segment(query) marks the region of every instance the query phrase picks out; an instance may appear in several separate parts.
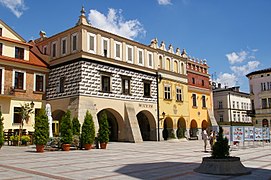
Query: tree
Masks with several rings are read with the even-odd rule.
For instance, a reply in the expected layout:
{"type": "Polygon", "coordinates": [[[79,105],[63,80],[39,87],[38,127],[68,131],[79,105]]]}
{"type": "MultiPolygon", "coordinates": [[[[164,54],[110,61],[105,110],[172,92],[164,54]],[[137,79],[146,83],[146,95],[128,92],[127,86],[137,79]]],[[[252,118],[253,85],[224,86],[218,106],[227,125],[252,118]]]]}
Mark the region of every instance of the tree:
{"type": "Polygon", "coordinates": [[[219,132],[217,140],[213,146],[212,157],[215,158],[225,158],[229,157],[229,150],[230,146],[228,144],[228,139],[225,137],[223,137],[223,128],[221,127],[219,127],[219,132]]]}
{"type": "Polygon", "coordinates": [[[72,127],[73,135],[78,135],[79,137],[80,133],[80,129],[81,125],[77,117],[74,117],[72,121],[72,127]]]}
{"type": "Polygon", "coordinates": [[[84,145],[87,144],[92,144],[94,143],[95,135],[95,128],[94,123],[92,117],[92,115],[88,112],[90,111],[87,111],[85,116],[84,121],[82,128],[82,135],[81,133],[82,142],[84,145]]]}
{"type": "Polygon", "coordinates": [[[4,118],[2,117],[2,113],[0,110],[0,149],[4,143],[4,127],[3,122],[4,118]]]}
{"type": "Polygon", "coordinates": [[[64,144],[71,144],[72,142],[72,135],[73,135],[72,131],[72,127],[71,112],[68,110],[64,115],[61,120],[60,129],[61,142],[64,144]]]}
{"type": "Polygon", "coordinates": [[[34,144],[39,145],[46,145],[49,138],[49,127],[48,118],[44,109],[41,109],[38,114],[35,118],[35,123],[34,130],[35,128],[34,135],[34,144]]]}
{"type": "Polygon", "coordinates": [[[99,122],[99,134],[98,138],[101,143],[108,143],[109,141],[109,135],[110,131],[109,130],[109,126],[107,118],[107,115],[104,110],[101,114],[99,122]]]}
{"type": "Polygon", "coordinates": [[[33,113],[33,109],[29,103],[25,103],[24,105],[21,105],[21,109],[20,109],[19,113],[21,117],[21,122],[19,132],[19,136],[21,140],[23,125],[24,127],[24,120],[27,124],[28,122],[30,117],[30,113],[31,114],[33,113]]]}

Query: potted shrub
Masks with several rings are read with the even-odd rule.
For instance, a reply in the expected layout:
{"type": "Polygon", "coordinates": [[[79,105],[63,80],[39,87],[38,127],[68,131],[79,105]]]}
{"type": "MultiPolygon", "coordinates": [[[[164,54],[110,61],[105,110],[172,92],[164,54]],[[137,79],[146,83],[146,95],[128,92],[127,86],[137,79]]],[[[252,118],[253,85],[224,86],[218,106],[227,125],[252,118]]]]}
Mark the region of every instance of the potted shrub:
{"type": "Polygon", "coordinates": [[[229,156],[229,150],[228,139],[225,137],[223,137],[223,131],[222,127],[219,127],[219,134],[217,140],[213,146],[212,155],[211,157],[204,157],[200,166],[193,171],[206,174],[225,175],[242,175],[249,174],[251,173],[246,167],[245,168],[241,162],[239,157],[233,157],[229,156]]]}
{"type": "Polygon", "coordinates": [[[30,141],[30,137],[26,135],[24,135],[21,137],[21,141],[22,145],[23,145],[27,146],[30,141]]]}
{"type": "Polygon", "coordinates": [[[74,117],[72,121],[72,127],[73,135],[78,135],[79,137],[80,133],[80,129],[81,125],[77,117],[74,117]]]}
{"type": "Polygon", "coordinates": [[[3,120],[2,113],[0,110],[0,150],[1,148],[4,144],[4,131],[3,120]]]}
{"type": "Polygon", "coordinates": [[[110,133],[109,129],[109,125],[107,120],[107,116],[105,112],[104,110],[101,114],[99,122],[99,129],[98,134],[99,132],[98,139],[99,140],[101,149],[106,149],[107,144],[109,141],[109,133],[110,133]]]}
{"type": "Polygon", "coordinates": [[[14,146],[18,146],[19,145],[20,137],[19,135],[13,135],[15,136],[11,136],[10,139],[12,142],[13,147],[14,146]]]}
{"type": "Polygon", "coordinates": [[[92,115],[88,112],[90,111],[87,111],[85,116],[84,121],[82,128],[82,132],[81,137],[82,143],[84,146],[86,150],[87,150],[91,149],[93,142],[94,144],[95,134],[95,128],[94,123],[92,117],[92,115]]]}
{"type": "Polygon", "coordinates": [[[73,138],[72,129],[72,127],[71,112],[68,110],[64,115],[61,120],[60,129],[60,134],[61,138],[62,148],[64,151],[68,151],[70,150],[70,146],[72,142],[73,138]]]}
{"type": "Polygon", "coordinates": [[[35,118],[35,123],[34,130],[35,128],[34,135],[34,143],[36,146],[36,151],[39,152],[44,152],[44,146],[46,145],[49,138],[49,127],[48,118],[44,109],[41,109],[38,114],[35,118]]]}

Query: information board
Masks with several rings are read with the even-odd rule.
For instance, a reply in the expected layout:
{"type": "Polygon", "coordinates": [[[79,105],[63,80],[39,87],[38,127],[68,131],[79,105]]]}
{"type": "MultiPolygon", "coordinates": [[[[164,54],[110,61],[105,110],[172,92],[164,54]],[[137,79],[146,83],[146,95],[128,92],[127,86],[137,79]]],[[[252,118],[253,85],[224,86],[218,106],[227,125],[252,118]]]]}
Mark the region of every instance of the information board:
{"type": "Polygon", "coordinates": [[[255,126],[255,140],[262,140],[262,128],[256,128],[255,126]]]}
{"type": "Polygon", "coordinates": [[[244,140],[244,131],[243,130],[245,129],[241,126],[234,126],[232,127],[233,137],[233,141],[243,142],[244,140]]]}
{"type": "Polygon", "coordinates": [[[247,141],[253,141],[254,139],[254,127],[250,126],[245,126],[244,129],[244,140],[247,141]]]}
{"type": "Polygon", "coordinates": [[[230,127],[224,126],[222,127],[224,136],[225,137],[227,138],[229,142],[231,141],[230,134],[230,127]]]}
{"type": "Polygon", "coordinates": [[[269,128],[265,127],[263,128],[262,129],[262,136],[263,140],[269,140],[270,138],[270,132],[269,128]]]}

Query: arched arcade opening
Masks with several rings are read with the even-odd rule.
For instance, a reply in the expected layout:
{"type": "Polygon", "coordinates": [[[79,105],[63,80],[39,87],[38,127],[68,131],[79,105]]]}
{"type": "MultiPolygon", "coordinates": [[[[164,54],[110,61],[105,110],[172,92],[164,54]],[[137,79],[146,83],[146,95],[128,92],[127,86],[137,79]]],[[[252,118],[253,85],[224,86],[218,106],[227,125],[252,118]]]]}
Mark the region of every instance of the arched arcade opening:
{"type": "Polygon", "coordinates": [[[193,119],[190,124],[190,137],[193,137],[191,138],[196,137],[197,137],[198,127],[196,120],[193,119]]]}
{"type": "Polygon", "coordinates": [[[169,117],[167,117],[164,121],[163,129],[162,133],[164,140],[168,140],[168,139],[171,134],[171,133],[175,133],[173,131],[173,122],[171,118],[169,117]]]}
{"type": "Polygon", "coordinates": [[[144,141],[155,141],[156,139],[156,125],[155,120],[153,116],[149,111],[143,110],[144,111],[140,111],[137,115],[137,118],[141,134],[143,142],[144,141]]]}

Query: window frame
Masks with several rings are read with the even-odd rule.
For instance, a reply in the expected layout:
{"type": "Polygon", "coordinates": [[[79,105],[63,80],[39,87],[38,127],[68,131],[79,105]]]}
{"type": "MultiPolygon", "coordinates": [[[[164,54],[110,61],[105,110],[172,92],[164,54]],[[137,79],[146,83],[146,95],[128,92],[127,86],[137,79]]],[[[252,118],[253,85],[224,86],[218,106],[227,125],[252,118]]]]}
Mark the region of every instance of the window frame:
{"type": "Polygon", "coordinates": [[[15,116],[15,108],[21,109],[21,107],[19,106],[13,106],[12,120],[12,124],[16,125],[21,124],[22,120],[22,117],[20,115],[18,111],[17,113],[16,111],[16,115],[18,113],[19,115],[19,117],[21,117],[20,122],[16,122],[14,121],[15,119],[14,120],[15,116]]]}
{"type": "Polygon", "coordinates": [[[44,47],[43,45],[43,54],[46,55],[47,55],[48,47],[46,44],[44,47]]]}
{"type": "Polygon", "coordinates": [[[133,63],[134,61],[134,51],[133,48],[134,50],[133,46],[129,45],[126,45],[126,61],[129,63],[133,63]],[[129,49],[131,49],[131,59],[129,59],[129,49]]]}
{"type": "Polygon", "coordinates": [[[109,57],[108,58],[110,57],[110,42],[108,38],[102,37],[101,41],[103,42],[101,42],[102,48],[102,55],[105,57],[109,57]],[[105,56],[105,52],[104,54],[105,50],[104,41],[107,41],[107,47],[106,48],[107,52],[106,56],[105,56]]]}
{"type": "Polygon", "coordinates": [[[61,38],[61,55],[64,56],[67,54],[67,37],[63,37],[65,38],[61,38]],[[63,49],[64,51],[63,47],[64,49],[63,45],[63,41],[65,41],[65,53],[63,53],[63,49]]]}
{"type": "Polygon", "coordinates": [[[164,100],[172,100],[171,93],[171,85],[167,84],[164,84],[164,100]]]}
{"type": "Polygon", "coordinates": [[[147,55],[148,59],[148,66],[149,68],[153,68],[154,66],[153,53],[152,52],[148,52],[148,57],[147,55]],[[151,66],[150,63],[150,59],[151,61],[151,66]],[[151,60],[150,58],[151,55],[151,60]]]}
{"type": "Polygon", "coordinates": [[[180,87],[176,87],[176,101],[179,102],[183,102],[182,92],[182,88],[180,87]],[[178,92],[179,89],[180,92],[178,92]],[[180,99],[178,99],[179,96],[180,99]]]}
{"type": "Polygon", "coordinates": [[[12,87],[13,85],[14,89],[19,90],[26,90],[26,71],[14,69],[13,70],[12,87]],[[15,86],[15,76],[16,72],[23,73],[23,77],[24,75],[23,80],[23,89],[17,88],[15,86]]]}
{"type": "Polygon", "coordinates": [[[119,60],[123,59],[122,58],[122,43],[117,41],[115,41],[114,44],[114,59],[119,60]],[[117,46],[118,44],[120,48],[120,52],[118,53],[120,53],[120,57],[117,57],[117,46]]]}
{"type": "Polygon", "coordinates": [[[143,80],[143,97],[150,98],[151,96],[151,84],[152,82],[148,80],[143,80]],[[146,86],[144,85],[148,85],[149,87],[149,94],[144,93],[147,91],[145,91],[146,87],[145,89],[146,86]]]}
{"type": "Polygon", "coordinates": [[[57,41],[53,41],[51,45],[51,56],[52,58],[56,58],[57,56],[57,41]],[[54,47],[55,45],[55,49],[54,47]]]}
{"type": "Polygon", "coordinates": [[[19,59],[24,60],[25,58],[25,48],[20,47],[16,46],[15,47],[15,56],[13,56],[17,59],[19,59]]]}
{"type": "Polygon", "coordinates": [[[197,107],[197,94],[193,93],[192,96],[192,107],[197,107]]]}
{"type": "Polygon", "coordinates": [[[45,74],[38,73],[34,73],[34,84],[33,88],[35,92],[45,92],[45,86],[46,88],[45,84],[46,82],[45,78],[46,78],[45,74]],[[42,91],[37,90],[37,80],[36,76],[42,76],[43,78],[43,86],[42,84],[43,88],[42,86],[42,91]]]}
{"type": "Polygon", "coordinates": [[[219,114],[219,122],[224,122],[224,118],[223,114],[219,114]]]}
{"type": "Polygon", "coordinates": [[[202,95],[202,108],[207,108],[206,97],[206,95],[202,95]]]}
{"type": "Polygon", "coordinates": [[[87,35],[87,51],[91,53],[96,54],[96,44],[97,46],[96,38],[96,34],[95,34],[88,32],[87,35]],[[93,44],[94,42],[93,46],[93,50],[91,49],[90,48],[90,40],[91,36],[93,39],[93,44]]]}
{"type": "Polygon", "coordinates": [[[223,101],[218,101],[218,109],[223,109],[223,101]]]}
{"type": "Polygon", "coordinates": [[[144,50],[139,48],[138,47],[137,53],[138,59],[137,57],[138,61],[138,65],[143,66],[144,66],[144,50]],[[142,63],[140,63],[139,59],[140,60],[139,58],[140,56],[139,57],[140,51],[142,54],[142,63]]]}
{"type": "Polygon", "coordinates": [[[78,45],[79,44],[78,41],[79,41],[78,38],[78,32],[74,33],[71,35],[71,51],[72,53],[77,52],[79,48],[78,45]],[[76,46],[74,50],[74,37],[76,37],[76,41],[75,46],[76,46]]]}
{"type": "Polygon", "coordinates": [[[111,89],[112,82],[111,84],[112,79],[112,75],[106,74],[101,74],[101,79],[100,80],[101,82],[100,91],[104,93],[110,93],[112,88],[111,89]],[[104,87],[103,78],[109,78],[108,87],[109,85],[109,90],[105,90],[104,87]]]}
{"type": "Polygon", "coordinates": [[[129,95],[131,94],[131,77],[125,76],[121,76],[122,90],[122,94],[129,95]],[[127,80],[128,82],[128,92],[126,92],[125,83],[127,80]]]}
{"type": "Polygon", "coordinates": [[[0,43],[0,56],[4,55],[3,54],[3,43],[0,43]]]}

